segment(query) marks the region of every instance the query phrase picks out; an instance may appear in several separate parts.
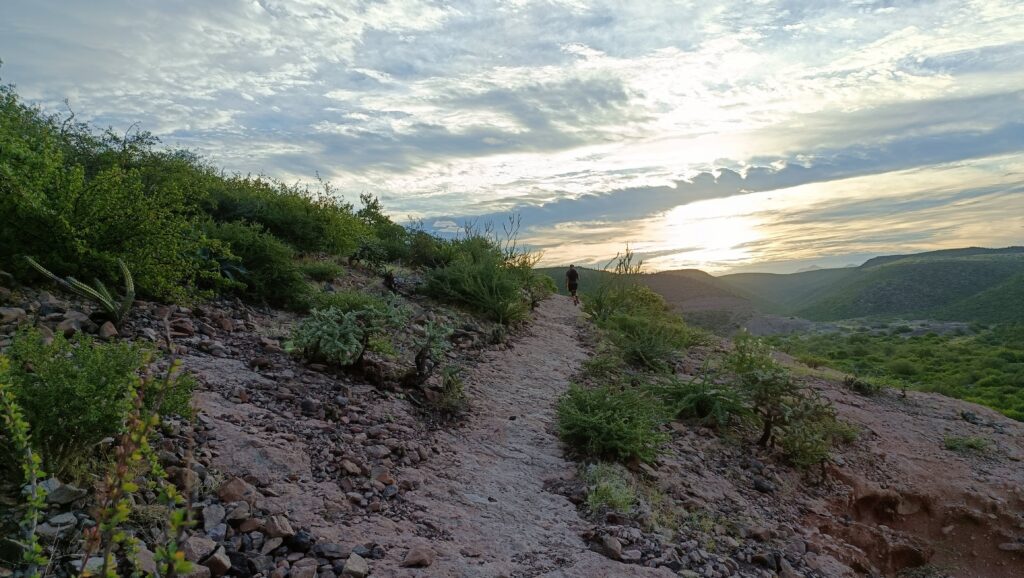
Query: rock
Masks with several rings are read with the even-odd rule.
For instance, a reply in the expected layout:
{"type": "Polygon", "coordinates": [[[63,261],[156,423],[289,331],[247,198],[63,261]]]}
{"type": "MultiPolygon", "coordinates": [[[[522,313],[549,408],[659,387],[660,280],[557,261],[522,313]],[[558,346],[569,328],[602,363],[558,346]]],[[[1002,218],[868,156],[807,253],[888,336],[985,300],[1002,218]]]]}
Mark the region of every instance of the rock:
{"type": "Polygon", "coordinates": [[[65,319],[56,326],[55,331],[65,336],[65,338],[69,338],[82,331],[81,322],[77,319],[65,319]]]}
{"type": "MultiPolygon", "coordinates": [[[[104,563],[104,558],[101,556],[90,557],[84,564],[87,573],[95,575],[101,573],[104,563]]],[[[76,573],[82,573],[83,563],[81,559],[71,560],[70,564],[76,573]]]]}
{"type": "Polygon", "coordinates": [[[261,554],[267,555],[271,553],[283,544],[283,538],[275,537],[267,540],[264,544],[261,550],[261,554]]]}
{"type": "Polygon", "coordinates": [[[435,553],[430,547],[421,544],[413,547],[407,552],[401,564],[402,567],[428,567],[433,564],[435,557],[435,553]]]}
{"type": "Polygon", "coordinates": [[[266,522],[263,531],[268,537],[275,538],[279,537],[283,538],[292,537],[295,533],[286,517],[281,514],[270,516],[266,522]]]}
{"type": "Polygon", "coordinates": [[[203,508],[202,512],[204,529],[208,532],[213,528],[224,521],[226,515],[225,508],[219,504],[212,504],[203,508]]]}
{"type": "Polygon", "coordinates": [[[622,544],[618,539],[610,535],[606,535],[602,537],[602,546],[606,555],[610,558],[616,560],[620,560],[622,557],[622,544]]]}
{"type": "Polygon", "coordinates": [[[198,535],[193,535],[184,541],[182,545],[182,550],[185,554],[186,560],[196,563],[203,561],[215,551],[218,547],[214,541],[198,535]]]}
{"type": "Polygon", "coordinates": [[[51,526],[60,527],[74,526],[77,525],[77,519],[73,513],[65,512],[52,517],[47,521],[51,526]]]}
{"type": "Polygon", "coordinates": [[[238,527],[238,531],[242,533],[246,533],[264,529],[264,521],[258,518],[248,518],[241,522],[238,527]]]}
{"type": "Polygon", "coordinates": [[[1018,542],[1010,542],[1008,543],[1002,543],[998,545],[998,549],[1002,551],[1013,552],[1024,552],[1024,543],[1018,542]]]}
{"type": "Polygon", "coordinates": [[[389,448],[383,445],[372,445],[366,448],[367,454],[377,459],[381,459],[390,455],[391,451],[389,448]]]}
{"type": "Polygon", "coordinates": [[[349,460],[342,460],[341,464],[341,468],[349,475],[359,475],[362,473],[362,469],[356,464],[349,460]]]}
{"type": "Polygon", "coordinates": [[[115,338],[119,336],[119,332],[112,322],[108,321],[102,324],[99,329],[98,334],[100,338],[106,340],[110,340],[115,338]]]}
{"type": "Polygon", "coordinates": [[[158,334],[153,328],[146,327],[139,330],[138,334],[143,338],[151,342],[156,342],[159,338],[158,334]]]}
{"type": "Polygon", "coordinates": [[[216,577],[223,576],[232,567],[232,563],[223,546],[221,546],[202,564],[209,568],[212,576],[216,577]]]}
{"type": "Polygon", "coordinates": [[[210,569],[205,566],[198,564],[194,564],[191,572],[182,576],[182,578],[211,578],[211,573],[210,569]]]}
{"type": "Polygon", "coordinates": [[[774,554],[767,552],[761,552],[754,554],[751,558],[751,562],[758,565],[762,566],[771,570],[777,570],[776,560],[774,554]]]}
{"type": "Polygon", "coordinates": [[[289,575],[290,578],[316,578],[317,574],[317,567],[315,563],[310,565],[293,566],[289,575]]]}
{"type": "Polygon", "coordinates": [[[135,560],[136,568],[141,571],[147,576],[156,576],[158,571],[154,553],[149,550],[142,540],[135,539],[136,552],[135,553],[135,560]]]}
{"type": "Polygon", "coordinates": [[[306,553],[313,547],[314,539],[306,530],[300,530],[286,540],[286,541],[289,548],[294,551],[306,553]]]}
{"type": "Polygon", "coordinates": [[[167,467],[166,471],[170,480],[178,489],[187,494],[199,485],[199,478],[195,471],[188,468],[180,467],[167,467]]]}
{"type": "Polygon", "coordinates": [[[396,482],[394,477],[391,473],[389,469],[383,466],[374,466],[371,471],[371,478],[385,485],[394,485],[396,482]]]}
{"type": "Polygon", "coordinates": [[[321,403],[315,399],[307,397],[301,401],[300,406],[302,414],[306,416],[318,416],[321,410],[321,403]]]}
{"type": "Polygon", "coordinates": [[[347,558],[351,552],[351,548],[347,548],[335,543],[318,543],[314,548],[314,553],[319,557],[331,560],[347,558]]]}
{"type": "Polygon", "coordinates": [[[343,568],[342,576],[348,578],[366,578],[369,574],[369,566],[366,560],[356,553],[351,553],[343,568]]]}
{"type": "Polygon", "coordinates": [[[27,314],[25,310],[17,307],[0,307],[0,324],[20,324],[27,320],[27,314]]]}
{"type": "Polygon", "coordinates": [[[755,490],[764,493],[772,493],[776,491],[775,485],[763,478],[759,477],[755,477],[753,482],[753,486],[755,490]]]}
{"type": "Polygon", "coordinates": [[[226,539],[228,527],[225,523],[220,523],[206,530],[206,533],[209,538],[217,542],[222,542],[226,539]]]}
{"type": "Polygon", "coordinates": [[[236,477],[222,484],[218,491],[218,496],[222,502],[234,502],[245,501],[251,504],[257,498],[257,493],[254,487],[240,478],[236,477]]]}
{"type": "Polygon", "coordinates": [[[51,478],[42,483],[47,492],[46,499],[47,503],[59,505],[67,505],[86,496],[87,491],[68,484],[64,484],[55,478],[51,478]]]}
{"type": "Polygon", "coordinates": [[[642,551],[635,549],[630,549],[622,552],[622,561],[626,563],[639,563],[642,559],[642,551]]]}
{"type": "Polygon", "coordinates": [[[253,574],[263,574],[265,577],[274,567],[274,561],[273,557],[265,555],[260,555],[249,559],[248,563],[249,567],[253,574]]]}
{"type": "Polygon", "coordinates": [[[251,508],[247,502],[241,502],[239,505],[232,509],[226,518],[229,523],[236,523],[241,522],[249,518],[251,513],[251,508]]]}

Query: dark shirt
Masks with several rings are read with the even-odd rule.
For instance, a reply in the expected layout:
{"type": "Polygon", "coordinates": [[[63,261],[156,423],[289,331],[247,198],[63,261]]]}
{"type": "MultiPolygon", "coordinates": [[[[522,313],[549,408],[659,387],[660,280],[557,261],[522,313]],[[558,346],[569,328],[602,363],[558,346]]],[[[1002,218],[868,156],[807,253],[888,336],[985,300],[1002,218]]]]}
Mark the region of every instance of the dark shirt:
{"type": "Polygon", "coordinates": [[[574,269],[569,269],[566,274],[567,279],[570,284],[578,284],[579,275],[578,271],[574,269]]]}

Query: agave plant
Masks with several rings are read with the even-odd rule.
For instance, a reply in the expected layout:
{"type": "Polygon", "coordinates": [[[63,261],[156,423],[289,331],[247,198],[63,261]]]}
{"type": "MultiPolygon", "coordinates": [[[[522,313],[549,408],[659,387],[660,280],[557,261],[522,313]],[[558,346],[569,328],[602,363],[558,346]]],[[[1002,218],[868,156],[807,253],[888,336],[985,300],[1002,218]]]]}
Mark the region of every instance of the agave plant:
{"type": "Polygon", "coordinates": [[[65,289],[82,297],[93,301],[98,304],[111,319],[119,327],[127,315],[135,299],[135,288],[132,275],[124,261],[118,260],[124,278],[125,290],[123,294],[119,296],[114,294],[97,278],[92,287],[72,277],[60,277],[49,271],[31,257],[26,256],[25,259],[39,272],[65,289]]]}

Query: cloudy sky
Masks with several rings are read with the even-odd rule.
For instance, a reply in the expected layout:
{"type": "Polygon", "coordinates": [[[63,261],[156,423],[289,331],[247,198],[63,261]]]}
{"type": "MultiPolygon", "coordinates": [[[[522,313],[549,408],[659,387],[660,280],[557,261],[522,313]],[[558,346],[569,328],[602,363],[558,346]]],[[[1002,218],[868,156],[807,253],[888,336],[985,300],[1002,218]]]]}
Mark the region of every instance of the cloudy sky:
{"type": "Polygon", "coordinates": [[[1024,244],[1024,12],[1020,0],[636,1],[535,0],[422,2],[411,0],[90,0],[4,0],[0,5],[0,77],[28,100],[57,111],[66,97],[78,115],[102,127],[139,123],[169,145],[197,150],[230,171],[262,173],[289,181],[310,179],[318,172],[354,200],[359,192],[375,192],[397,218],[417,217],[442,231],[469,218],[500,221],[509,210],[522,214],[525,240],[544,251],[546,263],[602,263],[629,242],[654,270],[697,266],[713,271],[778,270],[857,263],[872,255],[974,245],[1024,244]]]}

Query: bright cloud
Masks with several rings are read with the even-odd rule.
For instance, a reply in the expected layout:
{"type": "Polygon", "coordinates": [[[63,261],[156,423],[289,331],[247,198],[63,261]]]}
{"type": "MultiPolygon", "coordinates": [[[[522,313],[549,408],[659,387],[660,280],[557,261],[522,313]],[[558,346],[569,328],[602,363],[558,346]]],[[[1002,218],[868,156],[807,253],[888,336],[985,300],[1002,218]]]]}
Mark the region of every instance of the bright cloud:
{"type": "Polygon", "coordinates": [[[96,124],[124,128],[137,121],[171,145],[193,148],[229,170],[270,174],[289,181],[320,174],[344,191],[377,193],[394,214],[453,225],[468,217],[522,211],[531,242],[547,250],[548,260],[603,261],[630,239],[658,267],[698,266],[721,270],[761,263],[811,262],[958,244],[1007,244],[1021,239],[1019,161],[1024,151],[1024,11],[1017,0],[697,1],[467,0],[227,0],[215,3],[99,0],[82,5],[51,0],[9,0],[0,7],[0,76],[26,97],[56,112],[67,97],[73,109],[96,124]],[[768,198],[787,204],[764,209],[768,198]]]}

